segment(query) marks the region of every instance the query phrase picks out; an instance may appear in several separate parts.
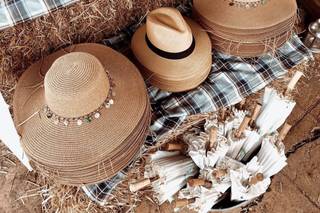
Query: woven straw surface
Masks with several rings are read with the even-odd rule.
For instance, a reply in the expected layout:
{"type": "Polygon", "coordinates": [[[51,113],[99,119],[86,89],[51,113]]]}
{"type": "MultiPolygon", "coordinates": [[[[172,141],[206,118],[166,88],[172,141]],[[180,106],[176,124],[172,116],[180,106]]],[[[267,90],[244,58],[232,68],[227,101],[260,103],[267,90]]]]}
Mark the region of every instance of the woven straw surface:
{"type": "Polygon", "coordinates": [[[296,13],[297,7],[296,0],[274,0],[266,2],[265,4],[257,7],[248,9],[235,6],[231,6],[229,3],[230,1],[221,0],[217,0],[213,5],[211,0],[194,0],[193,3],[196,10],[213,23],[220,26],[230,29],[250,30],[254,31],[271,27],[280,24],[294,16],[296,13]]]}
{"type": "MultiPolygon", "coordinates": [[[[108,109],[104,108],[100,111],[101,117],[89,123],[84,123],[80,126],[73,122],[66,126],[61,123],[57,125],[41,111],[22,125],[18,130],[22,137],[22,143],[27,153],[35,163],[49,174],[55,176],[61,183],[70,184],[84,184],[97,182],[112,176],[127,165],[131,161],[138,151],[145,138],[150,115],[150,109],[145,86],[142,78],[135,66],[125,57],[111,49],[102,45],[94,44],[80,44],[60,51],[31,66],[21,77],[17,86],[13,101],[15,120],[17,125],[28,118],[46,104],[49,97],[45,97],[43,87],[33,87],[43,81],[43,76],[38,74],[40,70],[45,73],[56,58],[70,51],[77,52],[86,52],[95,56],[108,71],[115,84],[115,90],[114,104],[108,109]]],[[[48,75],[45,88],[58,84],[69,84],[65,87],[72,91],[71,84],[75,88],[85,83],[81,82],[71,82],[58,75],[54,76],[48,75]]],[[[88,80],[85,85],[99,92],[99,89],[105,90],[106,86],[101,86],[88,72],[84,71],[75,79],[88,80]]],[[[79,107],[86,104],[94,97],[89,97],[79,107]]],[[[87,90],[83,90],[84,96],[87,97],[87,90]]],[[[58,106],[63,110],[63,105],[58,106]]],[[[100,66],[100,76],[102,71],[100,66]]],[[[100,107],[96,104],[95,108],[100,107]]],[[[82,96],[82,93],[77,95],[82,96]]]]}
{"type": "Polygon", "coordinates": [[[87,114],[97,109],[105,100],[108,94],[110,87],[108,76],[104,67],[97,58],[90,54],[78,52],[72,52],[74,53],[67,54],[59,58],[54,62],[45,76],[44,84],[45,98],[47,104],[53,112],[64,117],[79,117],[87,114]]]}
{"type": "Polygon", "coordinates": [[[145,40],[146,30],[146,25],[141,26],[134,34],[131,44],[132,50],[137,60],[144,68],[143,69],[147,79],[156,86],[164,90],[177,92],[191,89],[199,85],[209,73],[209,69],[211,66],[212,59],[211,54],[211,45],[210,40],[206,32],[196,23],[189,18],[185,18],[187,23],[190,27],[195,40],[195,48],[192,54],[185,58],[176,60],[171,60],[161,57],[152,51],[147,45],[145,40]]]}
{"type": "Polygon", "coordinates": [[[281,0],[279,1],[269,1],[264,5],[259,6],[256,8],[241,8],[229,5],[227,1],[217,1],[217,3],[208,7],[206,5],[207,1],[194,1],[193,15],[209,34],[214,48],[228,54],[244,57],[255,57],[267,52],[272,52],[284,43],[289,39],[293,30],[295,21],[297,20],[297,6],[294,0],[287,1],[281,0]]]}

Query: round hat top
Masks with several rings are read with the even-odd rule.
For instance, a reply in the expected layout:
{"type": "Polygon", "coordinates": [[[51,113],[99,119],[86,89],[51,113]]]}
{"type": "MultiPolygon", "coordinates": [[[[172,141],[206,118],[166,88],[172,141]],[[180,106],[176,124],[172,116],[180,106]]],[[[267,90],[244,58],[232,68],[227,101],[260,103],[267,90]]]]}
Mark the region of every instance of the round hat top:
{"type": "Polygon", "coordinates": [[[88,53],[82,52],[73,52],[64,55],[56,59],[48,71],[44,79],[45,99],[48,106],[55,114],[66,118],[79,117],[95,111],[105,100],[108,94],[110,87],[110,83],[105,68],[96,57],[88,53]]]}
{"type": "Polygon", "coordinates": [[[148,38],[152,44],[161,50],[168,52],[175,53],[181,52],[187,50],[191,45],[193,40],[193,36],[191,30],[189,26],[184,19],[179,11],[173,8],[161,8],[154,10],[148,14],[146,22],[146,33],[148,38]]]}

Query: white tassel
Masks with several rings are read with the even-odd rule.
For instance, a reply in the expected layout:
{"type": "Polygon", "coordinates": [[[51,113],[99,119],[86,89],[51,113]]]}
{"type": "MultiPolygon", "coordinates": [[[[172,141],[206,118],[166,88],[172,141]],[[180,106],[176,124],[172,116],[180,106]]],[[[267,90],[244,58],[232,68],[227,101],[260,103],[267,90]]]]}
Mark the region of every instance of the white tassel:
{"type": "Polygon", "coordinates": [[[0,116],[1,120],[0,125],[0,138],[2,141],[11,151],[22,163],[29,171],[32,171],[32,168],[29,162],[29,160],[21,145],[20,141],[20,137],[17,132],[16,127],[15,129],[14,123],[9,110],[9,106],[6,103],[1,93],[0,94],[0,116]]]}
{"type": "Polygon", "coordinates": [[[284,152],[284,146],[282,142],[273,143],[270,139],[269,137],[263,139],[261,148],[258,154],[257,155],[258,161],[261,165],[263,169],[263,173],[266,177],[270,177],[276,174],[284,168],[287,164],[286,159],[287,161],[287,159],[284,152]]]}
{"type": "Polygon", "coordinates": [[[276,90],[269,88],[265,88],[265,90],[263,98],[263,103],[261,112],[256,121],[256,124],[259,128],[259,133],[262,135],[269,134],[275,132],[286,120],[289,115],[292,111],[296,103],[295,102],[284,97],[280,97],[276,90]]]}

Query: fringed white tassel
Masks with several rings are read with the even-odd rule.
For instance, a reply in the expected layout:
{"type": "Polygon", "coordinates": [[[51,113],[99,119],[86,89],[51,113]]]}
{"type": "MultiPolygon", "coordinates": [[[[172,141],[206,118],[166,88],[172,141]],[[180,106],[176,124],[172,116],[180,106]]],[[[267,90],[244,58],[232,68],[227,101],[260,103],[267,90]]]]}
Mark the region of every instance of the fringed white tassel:
{"type": "Polygon", "coordinates": [[[225,155],[234,159],[236,159],[246,139],[245,137],[240,138],[236,138],[234,137],[234,133],[233,131],[229,132],[228,137],[229,148],[227,154],[225,155]]]}
{"type": "Polygon", "coordinates": [[[9,107],[5,101],[1,93],[0,94],[0,120],[1,118],[0,125],[0,138],[2,141],[10,150],[22,163],[29,171],[32,171],[32,168],[29,162],[29,160],[21,145],[20,141],[20,137],[18,134],[9,110],[9,107]]]}
{"type": "Polygon", "coordinates": [[[236,160],[243,161],[247,161],[254,151],[258,150],[257,149],[261,144],[261,138],[260,134],[255,131],[245,131],[244,133],[246,138],[241,149],[236,158],[236,160]]]}
{"type": "Polygon", "coordinates": [[[270,177],[276,174],[284,168],[287,164],[287,159],[285,155],[283,143],[278,141],[275,143],[269,138],[267,137],[263,139],[260,151],[257,155],[257,159],[260,164],[261,164],[263,173],[266,177],[270,177]]]}
{"type": "Polygon", "coordinates": [[[188,145],[188,153],[194,162],[200,169],[204,169],[206,167],[213,167],[220,158],[225,156],[228,150],[228,145],[227,140],[225,137],[218,135],[217,136],[214,147],[208,150],[207,149],[206,145],[209,141],[209,135],[205,133],[202,133],[198,136],[192,133],[186,133],[183,138],[183,139],[188,145]]]}
{"type": "Polygon", "coordinates": [[[188,189],[184,189],[179,192],[179,199],[189,198],[195,198],[195,202],[191,203],[187,205],[188,208],[197,212],[204,213],[206,213],[210,211],[213,206],[219,202],[223,194],[224,193],[230,188],[230,184],[226,183],[222,183],[218,184],[214,184],[211,189],[208,189],[204,187],[200,186],[192,187],[188,189]]]}
{"type": "Polygon", "coordinates": [[[270,178],[265,178],[262,180],[258,181],[255,183],[250,183],[250,179],[256,175],[258,174],[253,174],[249,172],[246,168],[240,168],[239,170],[233,171],[235,170],[230,171],[231,185],[231,200],[236,201],[241,201],[250,200],[257,197],[266,192],[271,182],[270,178]]]}
{"type": "Polygon", "coordinates": [[[222,199],[224,193],[231,187],[230,171],[238,169],[244,166],[243,164],[232,159],[228,157],[222,157],[217,163],[215,167],[208,167],[200,171],[199,179],[194,180],[194,182],[189,181],[187,188],[180,190],[178,197],[179,199],[194,200],[193,202],[187,204],[187,207],[195,211],[204,213],[209,212],[212,207],[222,199]],[[210,183],[209,186],[203,185],[198,185],[195,183],[200,183],[202,182],[206,182],[210,183]]]}
{"type": "Polygon", "coordinates": [[[263,101],[262,108],[261,112],[256,121],[256,124],[259,128],[259,133],[262,135],[269,134],[275,132],[286,120],[289,115],[292,111],[296,103],[294,101],[290,100],[285,97],[281,97],[277,92],[277,91],[271,88],[265,88],[265,91],[263,97],[263,101]]]}
{"type": "Polygon", "coordinates": [[[149,156],[151,160],[145,167],[144,178],[156,178],[155,181],[150,182],[154,192],[154,196],[160,205],[166,201],[171,200],[173,195],[186,185],[187,179],[197,174],[198,172],[198,167],[194,163],[191,158],[181,155],[177,155],[177,153],[171,153],[160,151],[154,153],[149,156]]]}
{"type": "Polygon", "coordinates": [[[238,129],[247,112],[242,110],[237,110],[236,108],[232,108],[232,113],[233,115],[227,118],[226,119],[224,122],[218,122],[218,120],[216,116],[212,118],[207,119],[205,124],[204,127],[206,132],[209,133],[209,130],[213,127],[219,128],[218,129],[218,135],[223,135],[221,136],[227,137],[228,133],[229,132],[233,129],[238,129]]]}

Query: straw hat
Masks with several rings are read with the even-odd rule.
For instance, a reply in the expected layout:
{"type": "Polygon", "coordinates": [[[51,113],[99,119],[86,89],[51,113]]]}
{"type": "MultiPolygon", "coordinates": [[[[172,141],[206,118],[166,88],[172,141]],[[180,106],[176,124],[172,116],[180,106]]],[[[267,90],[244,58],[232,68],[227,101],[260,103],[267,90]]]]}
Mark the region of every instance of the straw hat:
{"type": "Polygon", "coordinates": [[[144,82],[136,67],[122,55],[105,46],[97,44],[79,44],[59,51],[30,66],[19,79],[14,96],[13,105],[15,122],[21,138],[22,145],[35,167],[39,169],[43,174],[54,177],[61,183],[74,185],[95,183],[111,177],[126,166],[137,154],[146,136],[150,118],[150,107],[144,82]]]}
{"type": "Polygon", "coordinates": [[[206,32],[195,22],[187,18],[182,17],[179,11],[173,8],[159,8],[149,13],[147,17],[146,24],[140,27],[135,33],[132,38],[131,47],[137,61],[138,65],[144,76],[151,84],[161,89],[174,92],[179,92],[189,90],[196,87],[205,80],[208,75],[211,68],[212,59],[211,54],[211,45],[210,40],[206,32]]]}
{"type": "Polygon", "coordinates": [[[288,40],[292,33],[297,14],[297,5],[295,0],[227,0],[217,0],[214,5],[208,0],[194,0],[193,15],[209,33],[212,42],[215,49],[229,54],[247,57],[254,57],[277,48],[288,40]]]}

